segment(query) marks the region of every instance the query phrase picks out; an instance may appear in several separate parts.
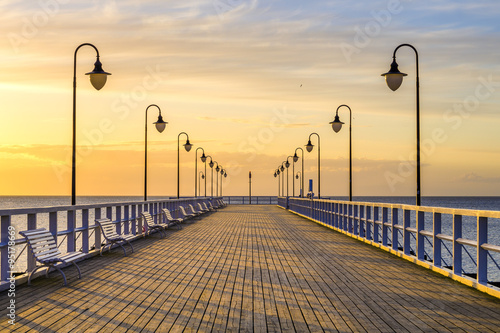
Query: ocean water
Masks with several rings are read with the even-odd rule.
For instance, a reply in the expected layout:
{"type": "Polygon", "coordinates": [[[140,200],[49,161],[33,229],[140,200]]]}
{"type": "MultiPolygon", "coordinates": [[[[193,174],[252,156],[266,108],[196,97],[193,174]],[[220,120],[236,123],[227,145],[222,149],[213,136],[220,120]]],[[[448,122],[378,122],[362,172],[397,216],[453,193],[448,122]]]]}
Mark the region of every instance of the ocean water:
{"type": "MultiPolygon", "coordinates": [[[[441,207],[464,209],[500,211],[500,197],[422,197],[422,206],[441,207]]],[[[29,208],[34,208],[56,206],[70,206],[72,199],[68,196],[0,196],[0,209],[29,208]]],[[[143,196],[82,196],[77,198],[77,204],[96,204],[126,202],[139,202],[143,200],[143,196]]],[[[415,197],[373,197],[354,197],[353,201],[402,204],[414,205],[415,197]]],[[[500,253],[489,252],[488,264],[489,268],[488,277],[490,281],[500,281],[500,253]]],[[[463,253],[463,267],[465,272],[471,274],[475,272],[477,254],[475,248],[465,247],[463,253]]],[[[488,219],[488,243],[500,246],[500,219],[488,219]]],[[[477,232],[476,218],[463,216],[463,238],[475,240],[477,232]]],[[[26,268],[26,250],[23,245],[18,245],[16,252],[20,254],[16,264],[16,272],[24,272],[26,268]]],[[[18,231],[27,230],[27,215],[22,215],[12,216],[12,223],[18,231]]],[[[452,235],[452,215],[442,215],[442,233],[452,235]]],[[[452,261],[452,244],[444,244],[443,257],[443,265],[450,266],[452,261]]],[[[48,229],[48,213],[37,214],[37,227],[44,227],[48,229]]],[[[66,230],[66,211],[61,211],[58,215],[58,231],[66,230]]],[[[425,243],[425,251],[428,258],[432,259],[432,245],[430,240],[425,243]]],[[[426,230],[432,230],[432,214],[426,212],[426,230]]],[[[76,222],[76,227],[81,227],[81,211],[77,211],[76,222]]],[[[60,248],[63,252],[66,247],[66,242],[64,237],[60,242],[60,248]]],[[[415,213],[411,215],[411,226],[415,228],[415,213]]],[[[415,239],[410,239],[411,248],[415,250],[416,244],[415,239]]],[[[232,197],[231,202],[240,202],[242,197],[232,197]]],[[[166,197],[149,197],[150,200],[168,199],[166,197]]],[[[335,200],[347,200],[347,197],[330,197],[335,200]]],[[[89,210],[89,220],[93,221],[93,210],[89,210]]],[[[81,239],[77,239],[77,249],[81,248],[81,239]]],[[[399,212],[399,222],[403,219],[402,212],[399,212]]],[[[225,197],[226,202],[230,198],[225,197]]]]}

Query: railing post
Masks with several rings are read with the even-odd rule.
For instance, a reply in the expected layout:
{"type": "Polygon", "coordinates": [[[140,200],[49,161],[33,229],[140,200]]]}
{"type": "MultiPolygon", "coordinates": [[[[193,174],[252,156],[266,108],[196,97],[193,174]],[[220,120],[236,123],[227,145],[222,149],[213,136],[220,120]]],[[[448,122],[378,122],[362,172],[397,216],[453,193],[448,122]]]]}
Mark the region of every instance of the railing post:
{"type": "Polygon", "coordinates": [[[358,235],[360,234],[359,229],[359,222],[358,217],[359,219],[358,212],[359,206],[356,204],[349,204],[351,208],[351,210],[353,214],[353,220],[354,224],[353,231],[354,235],[358,235]]]}
{"type": "Polygon", "coordinates": [[[74,210],[70,210],[68,211],[67,212],[67,229],[69,232],[66,239],[67,245],[67,252],[74,252],[76,249],[76,243],[75,230],[76,211],[74,210]]]}
{"type": "Polygon", "coordinates": [[[372,229],[372,223],[368,221],[372,220],[372,212],[373,206],[366,206],[366,229],[365,238],[368,240],[373,240],[373,236],[371,231],[372,229]]]}
{"type": "Polygon", "coordinates": [[[487,243],[488,237],[488,219],[485,217],[478,216],[477,221],[477,279],[478,283],[482,284],[486,284],[488,280],[487,279],[487,266],[488,250],[483,249],[482,245],[487,243]]]}
{"type": "Polygon", "coordinates": [[[441,267],[442,256],[441,252],[442,248],[442,240],[437,237],[438,234],[440,234],[442,229],[441,224],[441,213],[438,213],[434,212],[433,215],[433,260],[434,266],[439,267],[441,267]]]}
{"type": "Polygon", "coordinates": [[[82,242],[82,250],[85,254],[89,252],[89,224],[89,210],[87,209],[82,209],[82,228],[83,228],[81,232],[82,242]]]}
{"type": "Polygon", "coordinates": [[[392,226],[391,228],[392,238],[391,243],[392,241],[392,249],[397,251],[399,247],[398,240],[398,229],[395,227],[398,223],[398,209],[396,208],[392,208],[392,223],[391,221],[392,226]]]}
{"type": "Polygon", "coordinates": [[[456,239],[462,238],[462,215],[453,215],[453,273],[459,276],[462,276],[462,244],[458,243],[456,239]]]}
{"type": "Polygon", "coordinates": [[[388,242],[388,228],[386,225],[386,224],[388,221],[388,210],[390,210],[386,207],[383,207],[382,218],[382,244],[385,246],[387,246],[388,242]]]}
{"type": "Polygon", "coordinates": [[[131,207],[131,215],[130,215],[132,231],[133,234],[136,235],[138,234],[137,225],[137,218],[136,220],[137,214],[137,205],[135,204],[134,203],[131,207]]]}
{"type": "Polygon", "coordinates": [[[421,231],[425,229],[425,213],[417,210],[416,212],[417,216],[416,225],[417,233],[416,238],[417,252],[417,256],[418,260],[425,260],[425,236],[421,234],[421,231]]]}
{"type": "Polygon", "coordinates": [[[118,231],[117,231],[120,235],[122,232],[122,214],[121,205],[117,205],[119,206],[115,206],[116,215],[116,219],[118,222],[117,227],[118,231]]]}
{"type": "Polygon", "coordinates": [[[374,242],[379,243],[380,243],[380,231],[377,222],[380,221],[379,208],[378,206],[374,206],[373,209],[373,219],[374,223],[373,228],[374,228],[373,233],[373,238],[374,242]]]}
{"type": "MultiPolygon", "coordinates": [[[[8,261],[8,248],[10,247],[5,246],[0,249],[1,260],[1,264],[0,281],[5,281],[11,277],[9,273],[10,269],[8,261]]],[[[0,242],[6,244],[9,242],[9,228],[11,225],[11,215],[3,215],[0,219],[0,242]]],[[[20,230],[13,230],[17,235],[20,230]]]]}
{"type": "Polygon", "coordinates": [[[131,233],[130,230],[130,207],[128,204],[123,207],[124,212],[123,216],[124,222],[124,233],[128,234],[131,233]]]}
{"type": "MultiPolygon", "coordinates": [[[[96,225],[94,234],[95,238],[94,248],[97,250],[100,250],[101,248],[102,241],[101,240],[101,230],[99,226],[98,227],[94,221],[95,226],[96,225]]],[[[96,219],[100,219],[101,217],[101,208],[95,208],[94,213],[94,218],[96,219]]]]}
{"type": "Polygon", "coordinates": [[[403,233],[403,244],[404,248],[403,250],[405,255],[410,255],[411,249],[410,242],[411,236],[411,232],[407,230],[411,225],[411,211],[407,209],[404,209],[403,214],[404,214],[403,219],[403,228],[404,226],[403,233]]]}
{"type": "Polygon", "coordinates": [[[359,208],[359,235],[364,238],[366,239],[366,228],[365,211],[365,207],[364,205],[360,205],[359,208]]]}
{"type": "Polygon", "coordinates": [[[56,212],[50,212],[49,215],[49,230],[56,238],[57,240],[58,226],[58,213],[56,212]]]}

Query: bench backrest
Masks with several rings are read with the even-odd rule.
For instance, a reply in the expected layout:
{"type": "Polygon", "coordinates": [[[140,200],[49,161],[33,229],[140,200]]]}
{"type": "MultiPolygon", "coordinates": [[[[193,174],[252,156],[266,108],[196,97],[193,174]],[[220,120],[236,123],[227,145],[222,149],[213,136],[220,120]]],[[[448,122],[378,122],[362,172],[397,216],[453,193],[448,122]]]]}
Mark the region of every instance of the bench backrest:
{"type": "Polygon", "coordinates": [[[149,226],[151,226],[155,225],[154,221],[150,213],[146,211],[141,213],[143,221],[149,226]]]}
{"type": "Polygon", "coordinates": [[[98,219],[94,220],[98,223],[102,231],[102,233],[106,239],[117,237],[119,237],[119,236],[116,232],[116,227],[114,223],[109,219],[107,218],[103,218],[105,219],[98,219]]]}
{"type": "Polygon", "coordinates": [[[183,206],[179,206],[179,208],[181,212],[184,216],[189,216],[186,212],[183,206]]]}
{"type": "Polygon", "coordinates": [[[33,255],[37,260],[40,259],[41,260],[45,259],[61,254],[57,247],[57,244],[54,237],[51,232],[43,228],[33,230],[23,231],[19,233],[24,236],[33,255]]]}
{"type": "Polygon", "coordinates": [[[197,204],[200,211],[202,211],[206,209],[202,207],[201,203],[198,202],[197,204]]]}
{"type": "Polygon", "coordinates": [[[190,204],[188,205],[193,214],[199,213],[194,209],[195,208],[191,205],[193,204],[190,204]]]}
{"type": "Polygon", "coordinates": [[[174,220],[172,216],[170,211],[166,208],[163,208],[162,211],[168,221],[172,221],[174,220]]]}

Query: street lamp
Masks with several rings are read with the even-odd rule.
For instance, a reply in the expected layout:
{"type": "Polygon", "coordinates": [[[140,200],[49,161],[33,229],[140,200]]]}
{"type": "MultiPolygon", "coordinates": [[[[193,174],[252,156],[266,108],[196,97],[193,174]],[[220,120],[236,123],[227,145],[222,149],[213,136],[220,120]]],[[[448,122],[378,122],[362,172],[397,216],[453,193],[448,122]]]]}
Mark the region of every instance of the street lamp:
{"type": "MultiPolygon", "coordinates": [[[[211,169],[211,197],[213,197],[213,169],[214,163],[211,156],[207,155],[206,158],[210,158],[209,166],[211,169]]],[[[206,196],[206,177],[205,179],[205,198],[206,196]]],[[[206,162],[205,164],[205,175],[206,173],[206,162]]]]}
{"type": "Polygon", "coordinates": [[[218,173],[220,170],[218,162],[215,161],[214,163],[218,164],[217,165],[215,169],[216,173],[216,195],[218,195],[218,173]]]}
{"type": "Polygon", "coordinates": [[[221,198],[223,195],[223,181],[222,177],[224,176],[225,179],[227,176],[226,170],[221,170],[221,189],[220,194],[221,198]]]}
{"type": "Polygon", "coordinates": [[[306,150],[310,153],[313,149],[314,145],[312,145],[311,141],[311,137],[312,135],[316,135],[318,140],[318,199],[320,199],[320,138],[319,134],[315,133],[311,133],[309,136],[309,138],[308,142],[306,146],[306,150]]]}
{"type": "Polygon", "coordinates": [[[345,105],[341,105],[337,108],[334,120],[334,121],[330,122],[331,126],[332,124],[332,129],[337,133],[341,130],[342,126],[344,123],[340,121],[338,114],[338,110],[342,107],[347,107],[349,110],[350,115],[349,126],[349,201],[352,201],[352,139],[351,134],[352,112],[349,106],[345,105]]]}
{"type": "Polygon", "coordinates": [[[178,136],[178,145],[177,164],[177,197],[179,200],[180,196],[180,162],[179,164],[180,156],[180,149],[179,151],[180,142],[179,144],[180,137],[182,134],[186,135],[187,139],[186,138],[186,143],[183,145],[186,151],[188,152],[191,150],[192,146],[192,144],[190,143],[188,134],[184,132],[180,132],[178,136]]]}
{"type": "Polygon", "coordinates": [[[398,64],[396,62],[396,53],[398,49],[404,46],[410,47],[415,52],[416,60],[416,152],[417,150],[416,163],[416,205],[420,207],[421,201],[421,187],[420,164],[420,114],[419,91],[419,68],[418,53],[415,47],[409,44],[401,44],[394,50],[393,55],[393,61],[390,68],[389,72],[382,74],[381,75],[386,77],[386,82],[390,89],[394,91],[397,90],[402,83],[404,76],[407,76],[407,74],[400,72],[398,68],[398,64]]]}
{"type": "Polygon", "coordinates": [[[198,184],[199,188],[198,191],[201,192],[201,180],[202,179],[205,179],[205,176],[202,170],[201,172],[200,170],[199,174],[199,178],[202,178],[199,180],[199,186],[198,184]]]}
{"type": "MultiPolygon", "coordinates": [[[[201,158],[200,156],[201,161],[205,163],[206,159],[206,157],[204,153],[204,149],[202,147],[198,147],[195,151],[195,197],[197,197],[197,151],[201,149],[203,152],[201,158]]],[[[205,166],[206,168],[206,165],[205,166]]]]}
{"type": "Polygon", "coordinates": [[[108,75],[111,75],[111,73],[106,72],[102,69],[102,65],[99,59],[99,52],[97,48],[92,44],[88,43],[83,43],[76,48],[74,55],[74,65],[73,88],[73,122],[72,147],[72,205],[76,205],[76,67],[77,53],[80,48],[84,46],[90,46],[95,49],[97,55],[96,60],[93,71],[85,74],[89,75],[92,86],[97,90],[99,90],[105,85],[108,75]]]}
{"type": "MultiPolygon", "coordinates": [[[[219,172],[220,170],[221,176],[221,189],[222,187],[222,175],[224,171],[222,164],[217,166],[221,168],[219,170],[218,171],[216,167],[217,174],[217,178],[219,176],[219,172]]],[[[220,191],[219,193],[218,181],[217,179],[217,193],[219,196],[220,191]]]]}
{"type": "Polygon", "coordinates": [[[299,180],[299,184],[303,179],[303,177],[301,172],[299,170],[295,176],[296,179],[299,179],[299,175],[300,173],[300,178],[302,179],[299,180]]]}
{"type": "Polygon", "coordinates": [[[282,195],[283,197],[285,192],[284,189],[284,173],[285,167],[282,165],[286,162],[284,161],[283,161],[280,167],[281,172],[282,176],[282,195]]]}
{"type": "Polygon", "coordinates": [[[277,175],[278,181],[278,198],[280,195],[280,188],[281,190],[280,181],[280,168],[279,166],[275,173],[277,175]]]}
{"type": "MultiPolygon", "coordinates": [[[[299,148],[296,148],[293,159],[294,162],[297,162],[298,160],[297,150],[301,150],[302,165],[301,174],[304,174],[304,152],[302,148],[301,147],[297,147],[299,148]]],[[[301,196],[303,196],[304,186],[304,180],[302,176],[301,187],[301,196]]],[[[293,172],[294,170],[294,164],[293,166],[293,172]]],[[[294,193],[294,190],[293,191],[294,193]]]]}
{"type": "MultiPolygon", "coordinates": [[[[293,160],[293,156],[288,156],[286,160],[285,166],[287,170],[287,176],[286,174],[287,180],[287,198],[289,195],[289,170],[288,172],[290,164],[288,160],[290,158],[292,158],[292,162],[293,160]]],[[[292,172],[292,176],[293,178],[293,174],[292,172]]]]}
{"type": "Polygon", "coordinates": [[[153,106],[157,108],[158,108],[159,113],[158,120],[154,123],[157,130],[161,133],[163,132],[166,126],[167,122],[164,121],[161,115],[161,110],[157,105],[153,104],[151,104],[146,108],[145,115],[145,161],[144,166],[145,164],[144,175],[144,201],[147,201],[147,112],[149,108],[153,106]]]}

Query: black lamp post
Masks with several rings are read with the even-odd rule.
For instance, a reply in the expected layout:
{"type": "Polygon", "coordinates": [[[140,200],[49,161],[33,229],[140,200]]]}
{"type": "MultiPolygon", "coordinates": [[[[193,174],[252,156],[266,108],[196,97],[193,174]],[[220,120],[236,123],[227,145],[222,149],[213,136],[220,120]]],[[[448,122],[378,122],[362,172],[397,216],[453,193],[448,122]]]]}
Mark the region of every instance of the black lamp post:
{"type": "Polygon", "coordinates": [[[337,133],[341,130],[342,126],[344,123],[340,121],[338,114],[338,110],[342,107],[347,107],[349,110],[350,115],[349,128],[349,201],[352,201],[352,144],[351,146],[352,140],[351,133],[352,125],[351,127],[352,119],[352,112],[349,106],[345,105],[341,105],[337,108],[334,120],[334,121],[330,122],[331,126],[332,124],[332,129],[337,133]]]}
{"type": "Polygon", "coordinates": [[[421,201],[421,186],[420,163],[420,114],[419,91],[419,68],[418,53],[415,47],[409,44],[401,44],[394,50],[393,55],[393,61],[390,68],[389,72],[382,74],[381,75],[386,77],[386,82],[390,89],[394,91],[398,89],[402,83],[404,76],[407,76],[407,74],[400,72],[398,68],[398,64],[396,62],[396,53],[398,49],[404,46],[410,47],[415,52],[416,60],[416,149],[417,153],[416,160],[416,205],[420,207],[421,201]]]}
{"type": "Polygon", "coordinates": [[[177,196],[178,200],[180,197],[180,148],[179,150],[180,142],[179,144],[180,137],[182,134],[186,135],[187,139],[186,138],[186,143],[183,145],[186,151],[188,152],[191,150],[192,146],[192,145],[189,141],[189,137],[187,133],[183,132],[180,132],[178,136],[178,145],[177,164],[177,196]]]}
{"type": "MultiPolygon", "coordinates": [[[[208,155],[207,158],[210,158],[209,166],[211,169],[211,197],[213,197],[213,169],[214,163],[211,156],[208,155]]],[[[205,179],[205,198],[206,196],[206,177],[205,179]]],[[[205,164],[205,175],[206,173],[206,162],[205,164]]]]}
{"type": "MultiPolygon", "coordinates": [[[[222,189],[222,175],[224,171],[222,164],[217,166],[220,168],[218,171],[216,167],[217,174],[217,177],[219,177],[219,171],[221,175],[220,179],[221,177],[221,181],[220,184],[222,189]]],[[[217,181],[217,195],[221,195],[220,194],[218,183],[218,179],[217,181]]]]}
{"type": "MultiPolygon", "coordinates": [[[[198,147],[195,151],[195,197],[197,197],[197,151],[201,149],[203,152],[201,157],[200,158],[203,163],[207,162],[206,161],[206,157],[204,153],[204,149],[202,147],[198,147]]],[[[205,166],[206,168],[206,165],[205,166]]]]}
{"type": "Polygon", "coordinates": [[[285,167],[282,165],[286,162],[284,161],[283,161],[280,167],[281,172],[282,176],[282,195],[283,197],[285,193],[284,188],[284,173],[285,167]]]}
{"type": "MultiPolygon", "coordinates": [[[[293,156],[288,156],[285,162],[285,166],[287,170],[287,176],[286,174],[287,182],[287,198],[289,195],[289,168],[290,164],[288,160],[291,157],[293,162],[293,156]]],[[[292,181],[294,184],[293,179],[293,178],[292,179],[292,181]]],[[[293,176],[293,172],[292,174],[292,178],[293,176]]]]}
{"type": "Polygon", "coordinates": [[[278,198],[280,194],[280,192],[279,194],[280,186],[280,180],[279,173],[279,169],[277,169],[276,171],[275,169],[274,176],[274,177],[278,179],[278,198]]]}
{"type": "Polygon", "coordinates": [[[316,135],[318,140],[318,199],[320,199],[320,138],[319,134],[315,133],[311,133],[309,136],[309,138],[308,142],[306,146],[306,150],[310,153],[313,149],[314,145],[312,145],[311,141],[311,137],[312,135],[316,135]]]}
{"type": "Polygon", "coordinates": [[[74,65],[73,88],[73,121],[72,148],[72,198],[71,204],[74,205],[76,204],[76,67],[77,53],[80,48],[84,46],[90,46],[95,49],[97,55],[96,60],[93,71],[85,74],[89,75],[92,86],[97,90],[99,90],[105,85],[108,75],[111,75],[111,73],[106,72],[102,69],[102,65],[99,59],[99,52],[97,48],[92,44],[88,43],[83,43],[76,48],[74,55],[74,65]]]}
{"type": "MultiPolygon", "coordinates": [[[[304,153],[302,148],[301,147],[297,147],[299,148],[296,148],[293,158],[294,163],[298,161],[297,149],[301,151],[302,164],[301,173],[302,175],[304,172],[304,153]]],[[[304,194],[303,192],[304,190],[304,183],[303,176],[300,185],[301,183],[301,196],[305,195],[304,194]]],[[[294,170],[294,164],[293,166],[293,172],[294,170]]]]}
{"type": "Polygon", "coordinates": [[[159,113],[158,120],[154,123],[158,132],[162,133],[164,130],[166,126],[167,122],[163,121],[163,119],[161,115],[161,110],[157,105],[153,104],[151,104],[146,108],[145,115],[145,161],[144,166],[145,164],[144,175],[144,201],[147,201],[147,112],[149,108],[153,106],[157,108],[158,108],[159,113]]]}
{"type": "Polygon", "coordinates": [[[218,164],[217,165],[215,169],[216,173],[216,195],[218,195],[218,173],[220,170],[220,168],[218,162],[214,161],[214,163],[218,164]]]}
{"type": "Polygon", "coordinates": [[[299,170],[295,176],[296,179],[299,179],[299,175],[300,173],[300,177],[299,184],[303,179],[303,177],[301,172],[299,170]]]}
{"type": "Polygon", "coordinates": [[[199,188],[199,192],[201,193],[201,179],[205,179],[205,176],[202,170],[201,172],[200,170],[199,174],[199,178],[201,178],[199,181],[199,186],[198,184],[199,188]]]}

